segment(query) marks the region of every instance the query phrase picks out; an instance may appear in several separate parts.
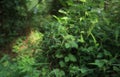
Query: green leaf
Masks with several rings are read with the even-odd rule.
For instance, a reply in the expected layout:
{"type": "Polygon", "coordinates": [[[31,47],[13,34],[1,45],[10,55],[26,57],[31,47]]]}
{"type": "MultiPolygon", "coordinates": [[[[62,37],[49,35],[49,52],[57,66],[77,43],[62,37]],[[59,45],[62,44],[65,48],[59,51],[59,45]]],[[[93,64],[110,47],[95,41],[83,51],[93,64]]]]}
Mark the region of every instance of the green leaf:
{"type": "Polygon", "coordinates": [[[67,12],[63,10],[60,9],[59,12],[63,14],[67,15],[67,12]]]}
{"type": "Polygon", "coordinates": [[[97,58],[102,58],[103,57],[103,53],[98,53],[97,58]]]}
{"type": "Polygon", "coordinates": [[[79,0],[82,2],[86,2],[86,0],[79,0]]]}
{"type": "Polygon", "coordinates": [[[58,52],[57,52],[55,56],[57,58],[62,58],[63,56],[63,54],[62,54],[58,52]]]}
{"type": "Polygon", "coordinates": [[[115,66],[113,66],[113,70],[117,72],[120,72],[120,68],[119,68],[115,66]]]}
{"type": "Polygon", "coordinates": [[[100,68],[101,68],[105,65],[103,64],[106,64],[108,61],[104,59],[102,60],[95,60],[95,62],[93,63],[88,63],[90,64],[98,66],[100,68]]]}
{"type": "Polygon", "coordinates": [[[63,36],[65,40],[67,40],[74,41],[75,39],[76,38],[72,35],[65,35],[67,36],[63,36]]]}
{"type": "Polygon", "coordinates": [[[78,44],[74,41],[69,42],[71,43],[71,47],[76,48],[78,48],[78,44]]]}
{"type": "Polygon", "coordinates": [[[65,48],[70,48],[70,44],[69,43],[65,43],[65,48]]]}
{"type": "Polygon", "coordinates": [[[70,54],[68,56],[70,61],[75,62],[77,61],[76,57],[74,55],[70,54]]]}
{"type": "Polygon", "coordinates": [[[60,67],[65,67],[65,62],[61,61],[59,63],[60,67]]]}
{"type": "Polygon", "coordinates": [[[64,58],[65,62],[69,62],[69,57],[66,57],[64,58]]]}
{"type": "Polygon", "coordinates": [[[80,35],[80,39],[78,39],[78,42],[84,43],[85,42],[82,34],[80,35]]]}
{"type": "Polygon", "coordinates": [[[61,19],[58,17],[54,15],[52,16],[60,23],[61,23],[61,19]]]}
{"type": "Polygon", "coordinates": [[[74,41],[70,41],[66,43],[65,42],[65,47],[68,48],[78,48],[78,44],[74,41]]]}
{"type": "Polygon", "coordinates": [[[80,71],[80,68],[78,66],[70,65],[69,69],[70,73],[73,73],[74,74],[80,71]]]}
{"type": "Polygon", "coordinates": [[[104,66],[104,62],[100,60],[95,60],[95,63],[94,64],[101,68],[102,67],[104,66]]]}
{"type": "Polygon", "coordinates": [[[50,73],[53,74],[56,76],[54,77],[63,77],[65,74],[65,72],[59,69],[55,69],[50,73]]]}
{"type": "Polygon", "coordinates": [[[104,49],[104,55],[107,56],[112,57],[112,54],[108,51],[104,49]]]}
{"type": "Polygon", "coordinates": [[[82,74],[83,72],[83,74],[88,72],[88,69],[87,68],[83,68],[83,66],[80,70],[82,74]]]}

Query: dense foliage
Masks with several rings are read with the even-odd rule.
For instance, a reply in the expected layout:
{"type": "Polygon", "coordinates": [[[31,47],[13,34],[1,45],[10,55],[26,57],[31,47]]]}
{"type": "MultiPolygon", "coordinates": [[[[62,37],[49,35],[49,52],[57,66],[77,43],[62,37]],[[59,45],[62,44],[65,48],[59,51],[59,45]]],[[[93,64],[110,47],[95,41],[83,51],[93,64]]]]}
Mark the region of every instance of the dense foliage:
{"type": "Polygon", "coordinates": [[[0,77],[119,77],[120,75],[120,47],[120,15],[119,17],[120,12],[119,8],[120,8],[120,0],[22,0],[24,1],[18,0],[2,0],[0,3],[2,8],[0,11],[1,18],[0,25],[0,51],[1,55],[0,64],[0,77]],[[9,51],[6,55],[5,51],[9,51]]]}

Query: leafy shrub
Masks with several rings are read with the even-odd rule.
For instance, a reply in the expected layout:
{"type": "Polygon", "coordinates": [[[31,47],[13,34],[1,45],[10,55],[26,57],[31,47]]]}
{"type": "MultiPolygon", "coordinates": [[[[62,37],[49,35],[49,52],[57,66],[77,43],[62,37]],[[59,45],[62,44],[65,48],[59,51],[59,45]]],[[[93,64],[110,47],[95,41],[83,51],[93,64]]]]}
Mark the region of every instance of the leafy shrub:
{"type": "MultiPolygon", "coordinates": [[[[118,40],[119,34],[118,26],[113,24],[117,24],[117,22],[115,22],[113,23],[109,17],[109,19],[107,18],[108,14],[107,12],[104,12],[104,3],[103,1],[99,1],[81,0],[77,2],[75,1],[67,0],[65,4],[67,4],[67,7],[61,8],[59,11],[60,14],[62,14],[62,16],[55,16],[54,14],[52,19],[55,21],[51,21],[45,22],[45,28],[46,32],[44,34],[44,43],[43,50],[48,52],[48,59],[51,64],[53,71],[57,69],[57,71],[60,70],[65,73],[63,75],[66,77],[83,77],[85,76],[90,77],[95,76],[93,77],[104,76],[119,76],[118,70],[119,72],[119,67],[115,65],[117,64],[119,65],[118,59],[119,51],[119,43],[117,42],[115,42],[115,36],[118,40]],[[114,28],[118,30],[113,31],[112,29],[114,28]],[[116,72],[115,69],[118,69],[116,72]]],[[[59,76],[62,77],[64,76],[59,76]]]]}

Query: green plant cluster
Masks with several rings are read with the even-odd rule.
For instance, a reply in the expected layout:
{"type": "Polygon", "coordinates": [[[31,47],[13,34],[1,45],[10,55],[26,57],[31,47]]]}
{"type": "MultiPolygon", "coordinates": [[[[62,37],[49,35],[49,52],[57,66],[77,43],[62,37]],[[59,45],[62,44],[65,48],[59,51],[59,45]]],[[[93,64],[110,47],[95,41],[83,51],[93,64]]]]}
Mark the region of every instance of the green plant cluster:
{"type": "MultiPolygon", "coordinates": [[[[10,28],[10,31],[17,31],[17,27],[20,28],[20,32],[24,30],[20,26],[24,25],[25,29],[28,26],[21,23],[29,23],[29,28],[31,28],[32,28],[33,32],[31,36],[30,35],[30,40],[25,45],[24,39],[28,38],[25,36],[19,36],[15,43],[12,47],[12,52],[16,53],[16,57],[13,58],[9,56],[5,56],[1,58],[0,63],[0,77],[119,77],[120,75],[120,50],[120,21],[119,23],[120,18],[119,13],[120,15],[120,1],[118,0],[56,0],[25,0],[26,2],[23,1],[22,6],[18,5],[15,6],[15,8],[19,6],[19,8],[22,8],[22,7],[25,3],[25,7],[23,7],[23,10],[21,9],[16,13],[12,13],[17,15],[17,17],[21,17],[22,16],[26,18],[22,22],[19,18],[12,18],[14,22],[17,22],[19,20],[21,24],[16,23],[17,24],[16,26],[12,26],[7,20],[11,20],[9,19],[11,18],[5,19],[8,25],[8,27],[4,29],[10,28]],[[12,30],[11,27],[15,28],[12,30]]],[[[3,37],[1,32],[0,37],[1,40],[3,37]]],[[[14,36],[5,36],[8,37],[16,37],[14,36]]],[[[2,1],[4,2],[5,1],[9,2],[10,1],[4,0],[2,1]]],[[[4,33],[8,33],[5,29],[4,33]]],[[[9,11],[14,12],[14,9],[9,11]]],[[[8,41],[11,38],[7,38],[8,41]]],[[[15,1],[16,3],[16,0],[12,0],[15,1]]],[[[3,45],[2,42],[1,45],[3,45]]],[[[10,14],[5,14],[8,15],[10,14]]]]}

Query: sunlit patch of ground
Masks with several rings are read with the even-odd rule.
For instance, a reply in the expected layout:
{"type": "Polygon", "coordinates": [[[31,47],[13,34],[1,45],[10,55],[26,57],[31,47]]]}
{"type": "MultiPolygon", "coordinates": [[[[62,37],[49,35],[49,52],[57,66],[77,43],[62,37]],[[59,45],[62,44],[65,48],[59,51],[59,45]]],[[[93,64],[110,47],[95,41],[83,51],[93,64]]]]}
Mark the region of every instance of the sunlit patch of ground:
{"type": "Polygon", "coordinates": [[[36,30],[31,30],[28,36],[22,37],[17,39],[14,43],[12,49],[13,52],[18,53],[22,53],[31,54],[35,52],[35,47],[40,46],[41,41],[42,43],[43,34],[36,30]]]}

